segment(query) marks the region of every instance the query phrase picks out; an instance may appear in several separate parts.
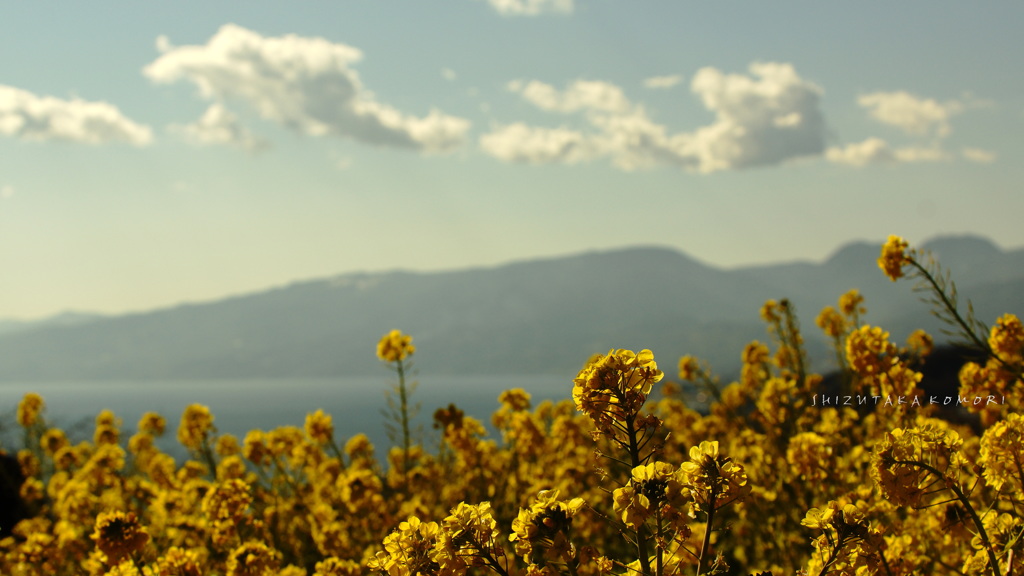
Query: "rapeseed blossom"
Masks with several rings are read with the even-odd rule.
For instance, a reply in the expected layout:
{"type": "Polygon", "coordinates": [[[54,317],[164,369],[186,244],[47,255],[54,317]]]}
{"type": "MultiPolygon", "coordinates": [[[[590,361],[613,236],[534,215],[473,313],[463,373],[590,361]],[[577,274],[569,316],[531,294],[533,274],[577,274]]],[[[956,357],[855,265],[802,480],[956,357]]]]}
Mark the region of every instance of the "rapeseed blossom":
{"type": "MultiPolygon", "coordinates": [[[[250,431],[239,438],[217,432],[209,409],[193,404],[182,417],[178,440],[189,450],[183,460],[162,451],[163,417],[147,412],[130,438],[112,412],[100,412],[94,429],[64,431],[47,423],[43,398],[29,394],[18,408],[25,446],[11,450],[27,518],[0,530],[0,574],[23,576],[82,574],[97,576],[363,576],[376,570],[388,576],[494,574],[498,576],[681,576],[700,573],[850,575],[964,573],[994,576],[1024,572],[1024,521],[1021,505],[1024,432],[1021,346],[1024,332],[1015,316],[1005,315],[973,342],[981,358],[962,369],[960,396],[994,395],[1006,402],[980,411],[982,432],[931,418],[929,408],[878,406],[869,414],[851,407],[810,403],[822,382],[805,361],[794,306],[784,299],[765,304],[772,344],[750,342],[742,350],[743,366],[735,382],[723,382],[693,356],[680,359],[680,376],[701,383],[711,400],[704,415],[687,405],[689,390],[681,387],[648,405],[655,384],[663,377],[650,351],[614,350],[591,359],[573,382],[572,400],[533,402],[520,388],[501,393],[492,421],[496,435],[454,404],[435,412],[436,441],[384,447],[382,460],[365,434],[336,439],[332,418],[321,410],[308,414],[304,425],[250,431]]],[[[832,339],[843,378],[863,390],[913,396],[920,376],[906,360],[923,357],[932,344],[924,332],[911,336],[905,350],[894,347],[883,328],[862,325],[863,297],[851,290],[818,322],[832,339]]],[[[401,373],[414,349],[400,332],[396,344],[382,357],[401,373]]]]}
{"type": "Polygon", "coordinates": [[[106,556],[108,564],[116,565],[124,558],[140,550],[149,540],[149,535],[144,527],[139,524],[138,520],[134,514],[115,511],[102,513],[96,518],[95,530],[91,537],[96,541],[97,548],[106,556]]]}
{"type": "Polygon", "coordinates": [[[651,350],[643,350],[637,354],[628,349],[610,350],[605,356],[598,355],[591,358],[574,380],[572,395],[577,409],[593,419],[601,430],[610,431],[615,422],[622,423],[638,414],[655,384],[663,378],[663,374],[658,368],[651,350]]]}
{"type": "Polygon", "coordinates": [[[26,393],[20,402],[17,409],[17,422],[24,427],[30,427],[34,425],[45,405],[41,395],[34,393],[26,393]]]}
{"type": "Polygon", "coordinates": [[[406,335],[397,329],[391,331],[383,336],[378,343],[377,348],[377,355],[379,359],[385,362],[399,362],[404,360],[415,353],[416,349],[412,342],[412,336],[406,335]]]}
{"type": "Polygon", "coordinates": [[[878,265],[891,280],[895,281],[903,276],[903,268],[911,261],[906,253],[909,244],[901,237],[894,235],[889,235],[887,242],[882,247],[881,254],[878,260],[878,265]]]}
{"type": "Polygon", "coordinates": [[[192,450],[200,450],[209,435],[213,430],[213,424],[214,418],[208,407],[198,404],[189,404],[183,413],[178,430],[178,440],[184,446],[192,450]]]}

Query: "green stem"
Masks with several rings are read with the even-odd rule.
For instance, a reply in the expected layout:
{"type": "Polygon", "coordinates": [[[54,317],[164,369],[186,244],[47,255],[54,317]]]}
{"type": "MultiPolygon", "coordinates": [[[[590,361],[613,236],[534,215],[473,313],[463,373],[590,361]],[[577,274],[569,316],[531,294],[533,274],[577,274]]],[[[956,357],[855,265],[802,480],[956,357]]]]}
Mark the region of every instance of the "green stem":
{"type": "Polygon", "coordinates": [[[409,485],[410,435],[409,424],[407,391],[405,380],[404,363],[400,359],[397,363],[397,369],[399,381],[401,420],[403,437],[403,460],[402,458],[403,485],[404,491],[408,494],[409,485]]]}
{"type": "MultiPolygon", "coordinates": [[[[637,529],[637,548],[642,576],[651,576],[650,565],[648,550],[648,538],[647,529],[645,524],[641,524],[637,529]]],[[[626,430],[629,443],[628,448],[632,466],[631,470],[641,465],[640,452],[636,436],[637,432],[634,425],[635,415],[626,418],[626,430]]]]}
{"type": "Polygon", "coordinates": [[[696,575],[700,576],[704,567],[704,562],[705,556],[710,546],[710,541],[715,511],[716,497],[714,486],[712,486],[709,496],[709,503],[707,515],[708,517],[699,557],[698,562],[696,575]]]}
{"type": "Polygon", "coordinates": [[[839,553],[846,543],[846,539],[840,539],[836,544],[831,553],[830,556],[823,566],[821,571],[818,576],[826,576],[831,566],[837,561],[839,553]]]}
{"type": "MultiPolygon", "coordinates": [[[[958,484],[954,482],[949,488],[954,494],[967,511],[973,521],[984,546],[988,554],[992,576],[1000,576],[998,572],[999,564],[991,541],[984,527],[983,522],[958,484]]],[[[944,476],[940,471],[932,466],[920,461],[903,461],[893,460],[893,464],[898,464],[916,466],[931,473],[936,475],[941,480],[944,476]]]]}
{"type": "Polygon", "coordinates": [[[917,270],[930,286],[933,293],[937,295],[946,311],[950,313],[955,323],[960,327],[962,331],[973,343],[977,347],[981,350],[998,359],[994,354],[987,342],[982,341],[975,332],[960,315],[956,305],[947,295],[927,269],[919,263],[914,258],[909,258],[910,264],[917,270]]]}

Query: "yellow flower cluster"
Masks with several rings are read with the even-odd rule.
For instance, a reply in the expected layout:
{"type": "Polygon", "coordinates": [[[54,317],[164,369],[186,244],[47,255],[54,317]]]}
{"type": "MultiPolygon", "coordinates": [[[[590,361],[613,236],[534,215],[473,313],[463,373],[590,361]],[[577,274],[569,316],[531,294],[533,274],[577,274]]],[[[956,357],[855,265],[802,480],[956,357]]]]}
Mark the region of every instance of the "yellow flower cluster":
{"type": "Polygon", "coordinates": [[[406,335],[397,329],[391,331],[383,336],[378,343],[377,348],[377,355],[379,359],[385,362],[399,362],[404,360],[413,355],[416,349],[412,342],[412,336],[406,335]]]}
{"type": "Polygon", "coordinates": [[[890,235],[887,241],[883,246],[878,262],[879,266],[883,271],[892,281],[896,281],[903,276],[903,268],[909,261],[906,251],[908,247],[908,243],[901,237],[894,235],[890,235]]]}
{"type": "Polygon", "coordinates": [[[655,383],[659,382],[664,375],[658,368],[651,350],[643,350],[638,353],[628,350],[621,349],[609,351],[605,356],[598,355],[591,358],[574,380],[572,396],[577,409],[592,418],[600,430],[610,432],[614,426],[623,424],[635,417],[643,406],[655,383]]]}
{"type": "MultiPolygon", "coordinates": [[[[92,431],[62,430],[47,423],[43,398],[31,393],[20,402],[15,419],[24,431],[24,446],[12,456],[24,508],[16,524],[0,527],[0,574],[19,576],[366,576],[462,575],[492,572],[498,576],[655,576],[730,574],[896,575],[961,573],[993,576],[1024,573],[1024,436],[1023,327],[1014,315],[1002,316],[990,330],[964,335],[982,359],[962,369],[960,395],[999,397],[995,407],[968,407],[983,415],[978,429],[937,419],[929,406],[850,406],[822,398],[822,377],[810,372],[793,303],[778,299],[761,308],[772,341],[745,345],[737,381],[724,384],[693,356],[679,360],[679,378],[693,384],[666,386],[655,400],[652,387],[664,378],[651,351],[614,350],[591,358],[573,381],[571,401],[534,403],[521,388],[502,392],[491,421],[495,434],[453,404],[434,412],[435,439],[412,436],[406,416],[405,362],[415,351],[410,337],[394,330],[379,341],[378,356],[398,371],[403,445],[384,447],[382,460],[365,434],[337,440],[331,415],[319,410],[308,414],[303,425],[250,431],[241,439],[217,431],[210,409],[193,403],[182,414],[176,436],[189,455],[178,461],[157,445],[168,424],[159,414],[146,413],[128,439],[114,413],[101,411],[92,431]],[[699,412],[689,402],[697,385],[711,402],[699,412]]],[[[906,350],[897,349],[882,328],[863,324],[864,296],[850,290],[816,322],[835,349],[840,382],[847,394],[891,394],[917,399],[919,375],[905,358],[922,358],[934,344],[925,333],[912,334],[906,350]]],[[[927,280],[904,240],[888,241],[879,265],[897,279],[909,264],[927,280]]],[[[946,315],[960,326],[973,326],[951,306],[946,315]]]]}
{"type": "Polygon", "coordinates": [[[530,565],[542,565],[548,562],[558,562],[565,556],[573,553],[570,537],[573,518],[585,504],[583,498],[574,498],[566,502],[558,499],[559,490],[541,490],[529,507],[521,508],[518,515],[512,522],[512,533],[508,539],[515,544],[516,553],[523,557],[530,565]]]}

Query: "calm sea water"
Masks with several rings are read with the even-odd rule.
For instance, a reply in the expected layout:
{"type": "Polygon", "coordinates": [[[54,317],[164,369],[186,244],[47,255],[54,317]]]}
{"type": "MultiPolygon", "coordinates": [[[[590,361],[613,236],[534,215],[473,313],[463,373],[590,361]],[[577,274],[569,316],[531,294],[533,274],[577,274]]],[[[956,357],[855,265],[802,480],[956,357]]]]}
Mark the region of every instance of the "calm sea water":
{"type": "MultiPolygon", "coordinates": [[[[17,423],[14,418],[15,409],[25,393],[36,392],[44,398],[47,418],[53,424],[70,431],[73,439],[91,439],[94,418],[101,410],[110,409],[123,421],[123,432],[133,432],[141,415],[149,410],[159,413],[168,420],[168,431],[159,443],[165,451],[181,454],[174,439],[183,408],[192,403],[204,404],[212,410],[218,432],[234,434],[241,440],[252,429],[269,430],[282,425],[303,426],[307,414],[321,408],[333,417],[336,440],[342,443],[356,433],[367,433],[379,450],[389,445],[381,414],[386,405],[384,392],[394,384],[386,376],[326,379],[262,380],[104,381],[63,382],[0,382],[0,440],[6,448],[18,447],[17,423]]],[[[426,436],[424,443],[433,443],[432,416],[436,409],[454,403],[467,414],[481,420],[489,426],[490,416],[498,406],[497,397],[502,390],[521,387],[531,394],[534,405],[545,399],[556,401],[571,398],[572,377],[546,376],[489,376],[420,377],[410,401],[422,404],[416,423],[421,424],[426,436]]]]}

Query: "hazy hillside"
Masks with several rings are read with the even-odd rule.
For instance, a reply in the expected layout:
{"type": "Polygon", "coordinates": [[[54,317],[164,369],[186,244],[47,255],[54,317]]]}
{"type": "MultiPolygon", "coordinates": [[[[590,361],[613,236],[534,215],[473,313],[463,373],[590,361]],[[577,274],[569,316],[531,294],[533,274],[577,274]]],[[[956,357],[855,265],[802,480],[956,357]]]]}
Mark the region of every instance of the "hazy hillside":
{"type": "MultiPolygon", "coordinates": [[[[907,282],[892,283],[877,269],[878,244],[858,243],[844,247],[823,263],[796,263],[725,270],[707,266],[679,252],[663,248],[637,248],[450,272],[357,274],[297,283],[281,288],[222,300],[118,317],[82,318],[74,322],[45,322],[0,333],[0,380],[258,377],[310,377],[380,372],[374,353],[377,337],[395,327],[414,335],[418,347],[417,366],[421,371],[439,374],[546,373],[572,375],[590,354],[614,347],[651,348],[671,375],[680,354],[698,354],[725,374],[735,370],[744,343],[766,337],[757,310],[767,298],[789,298],[797,307],[812,356],[828,358],[813,321],[819,310],[850,288],[857,287],[867,296],[868,321],[886,327],[899,339],[920,326],[937,333],[939,327],[907,282]]],[[[1003,252],[983,238],[942,238],[926,244],[953,273],[963,297],[972,298],[980,318],[989,323],[1002,312],[1024,313],[1024,250],[1003,252]]]]}

